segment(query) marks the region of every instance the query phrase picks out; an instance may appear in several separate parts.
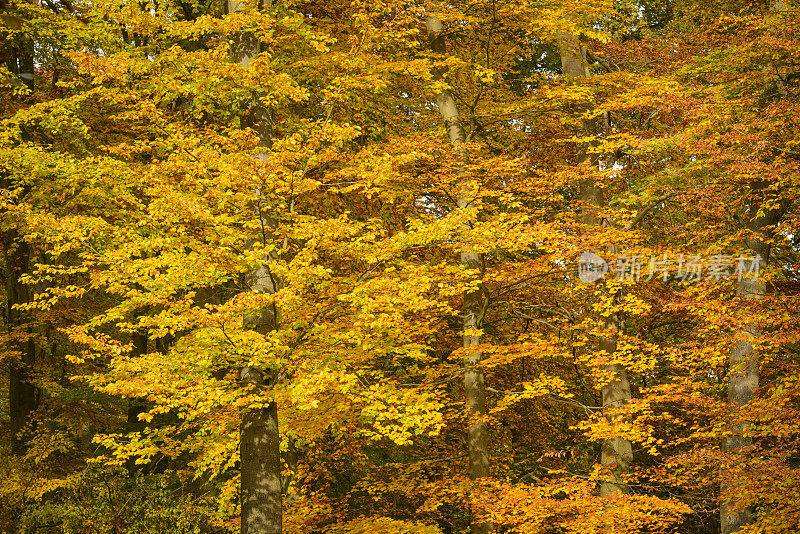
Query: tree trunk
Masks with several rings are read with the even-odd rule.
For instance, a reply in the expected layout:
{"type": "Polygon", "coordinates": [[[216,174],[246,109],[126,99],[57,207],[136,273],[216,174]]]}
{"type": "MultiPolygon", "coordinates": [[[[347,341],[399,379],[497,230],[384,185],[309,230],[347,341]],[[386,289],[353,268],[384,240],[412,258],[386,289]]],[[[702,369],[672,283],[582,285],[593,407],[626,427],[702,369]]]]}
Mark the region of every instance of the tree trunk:
{"type": "MultiPolygon", "coordinates": [[[[6,318],[8,330],[13,331],[17,339],[16,346],[21,358],[10,365],[9,376],[9,397],[10,427],[12,439],[12,452],[19,455],[25,453],[29,432],[34,430],[31,415],[37,408],[39,399],[38,390],[30,381],[36,358],[36,347],[32,331],[27,327],[25,314],[19,310],[14,309],[15,305],[29,302],[30,294],[28,287],[20,282],[20,276],[29,272],[30,256],[29,246],[20,239],[17,232],[12,230],[6,234],[5,253],[6,318]]],[[[24,38],[21,46],[9,48],[8,68],[32,93],[34,89],[34,74],[33,41],[24,38]]]]}
{"type": "Polygon", "coordinates": [[[240,431],[241,509],[241,534],[280,534],[282,529],[281,459],[277,404],[272,401],[267,407],[247,410],[242,414],[240,431]]]}
{"type": "MultiPolygon", "coordinates": [[[[758,327],[749,324],[743,331],[745,339],[739,340],[731,351],[729,362],[729,379],[728,394],[729,402],[733,410],[737,410],[752,400],[759,383],[759,356],[752,343],[759,334],[758,327]]],[[[736,501],[722,498],[720,505],[721,534],[729,534],[737,532],[744,526],[749,525],[752,521],[751,508],[736,509],[736,501]]],[[[723,451],[733,452],[752,444],[752,438],[743,435],[749,426],[746,422],[736,422],[729,427],[733,435],[723,439],[722,446],[723,451]]],[[[766,287],[763,281],[741,280],[736,292],[743,299],[758,299],[765,295],[766,287]]],[[[722,494],[735,490],[737,484],[732,484],[722,481],[720,490],[722,494]]]]}
{"type": "MultiPolygon", "coordinates": [[[[624,481],[624,473],[628,471],[633,461],[632,443],[622,437],[615,437],[603,441],[601,445],[601,464],[607,468],[607,478],[602,481],[599,488],[600,497],[619,492],[628,493],[630,488],[624,481]]],[[[612,364],[604,367],[613,373],[613,381],[602,387],[602,401],[603,409],[613,409],[629,403],[631,399],[630,385],[625,367],[619,364],[612,364]]],[[[599,348],[611,356],[616,350],[616,334],[621,328],[621,322],[614,313],[606,322],[606,328],[612,329],[615,333],[600,340],[599,348]]]]}
{"type": "Polygon", "coordinates": [[[23,45],[18,51],[19,71],[19,77],[31,92],[33,94],[35,81],[34,78],[34,43],[30,40],[26,40],[23,45]]]}
{"type": "MultiPolygon", "coordinates": [[[[465,397],[471,423],[468,432],[469,475],[473,480],[489,476],[488,427],[485,417],[487,412],[484,373],[480,365],[483,356],[480,351],[475,350],[468,353],[465,363],[465,397]]],[[[447,89],[436,95],[436,102],[444,123],[450,141],[462,165],[460,173],[469,161],[468,151],[464,145],[466,138],[465,130],[461,122],[455,99],[451,91],[447,89]]],[[[464,331],[463,336],[463,347],[468,348],[481,344],[481,336],[475,332],[481,328],[487,303],[485,295],[481,289],[465,292],[462,310],[464,331]]],[[[426,25],[431,49],[438,53],[446,53],[441,20],[433,15],[426,15],[426,25]]],[[[478,186],[474,180],[468,179],[462,183],[457,199],[458,207],[464,209],[473,205],[478,186]]],[[[466,251],[461,253],[460,262],[466,269],[483,271],[483,258],[481,253],[466,251]]],[[[490,523],[474,522],[471,527],[472,534],[484,534],[490,532],[492,528],[490,523]]],[[[442,72],[437,69],[433,72],[436,79],[442,80],[442,72]]]]}
{"type": "MultiPolygon", "coordinates": [[[[245,410],[241,417],[240,434],[241,510],[241,534],[280,534],[282,530],[282,462],[280,452],[280,435],[278,425],[278,408],[276,402],[270,402],[267,407],[245,410]]],[[[254,291],[260,293],[274,293],[277,289],[277,283],[267,265],[261,265],[246,275],[247,285],[254,291]]],[[[246,326],[263,334],[278,328],[279,315],[274,307],[268,307],[253,316],[245,318],[246,326]]],[[[248,366],[241,369],[240,380],[262,390],[272,385],[264,370],[248,366]]]]}
{"type": "MultiPolygon", "coordinates": [[[[605,476],[599,487],[599,496],[606,496],[619,492],[628,493],[630,488],[624,481],[624,473],[628,471],[633,461],[632,443],[624,438],[616,437],[601,442],[601,464],[607,468],[605,476]]],[[[602,387],[602,403],[604,411],[614,409],[629,403],[631,399],[630,383],[624,366],[617,364],[611,364],[603,367],[612,373],[612,381],[602,387]]],[[[562,33],[559,37],[559,47],[563,73],[568,76],[583,77],[592,75],[586,64],[586,54],[577,37],[562,33]]],[[[582,204],[583,213],[582,218],[584,223],[588,225],[603,226],[607,222],[597,215],[596,211],[605,205],[603,190],[590,178],[579,183],[579,199],[582,204]]],[[[604,328],[605,332],[598,341],[598,349],[607,354],[610,359],[617,350],[617,334],[623,330],[624,322],[621,313],[615,312],[605,320],[604,328]]],[[[588,158],[589,143],[580,143],[577,152],[577,163],[582,165],[588,158]]],[[[593,121],[584,120],[584,128],[588,134],[596,130],[593,121]]],[[[618,304],[623,294],[621,290],[614,296],[614,303],[618,304]]],[[[591,160],[591,165],[598,165],[599,161],[596,157],[591,160]]]]}
{"type": "MultiPolygon", "coordinates": [[[[280,534],[282,530],[282,498],[280,440],[277,405],[274,401],[262,408],[246,409],[241,416],[240,432],[241,518],[241,534],[280,534]]],[[[273,131],[269,111],[259,100],[259,95],[253,95],[246,122],[259,134],[259,146],[268,147],[272,143],[273,131]]],[[[247,69],[250,62],[260,51],[260,43],[256,36],[248,32],[240,32],[233,40],[231,51],[232,59],[247,69]]],[[[277,283],[266,263],[274,258],[265,258],[265,262],[246,275],[246,281],[251,290],[261,293],[274,293],[277,289],[277,283]]],[[[277,309],[270,307],[244,319],[246,326],[264,334],[278,328],[279,319],[277,309]]],[[[264,370],[248,366],[240,369],[240,379],[261,391],[271,386],[264,370]]],[[[262,231],[252,238],[251,247],[271,234],[270,229],[274,224],[262,212],[260,201],[254,210],[261,223],[262,231]]],[[[242,5],[234,0],[228,0],[228,9],[230,13],[237,11],[242,5]]],[[[266,159],[267,155],[261,152],[257,159],[266,159]]]]}
{"type": "MultiPolygon", "coordinates": [[[[732,348],[729,360],[729,375],[728,398],[732,411],[737,411],[752,400],[759,385],[759,354],[754,345],[761,332],[756,324],[751,323],[745,326],[741,333],[743,338],[732,348]]],[[[761,257],[764,266],[768,265],[770,253],[770,239],[773,228],[781,219],[790,206],[789,201],[785,200],[772,209],[766,210],[759,216],[759,205],[751,206],[745,217],[745,226],[755,234],[745,241],[745,245],[755,254],[761,257]]],[[[731,534],[739,531],[743,527],[753,522],[752,509],[748,507],[738,509],[735,500],[728,500],[723,497],[724,493],[735,491],[737,484],[722,481],[721,488],[720,514],[721,534],[731,534]]],[[[733,452],[752,444],[752,438],[744,435],[749,427],[748,422],[738,421],[732,424],[730,428],[732,435],[723,439],[721,446],[724,451],[733,452]]],[[[738,284],[737,295],[744,299],[760,299],[766,295],[766,285],[762,279],[750,280],[743,278],[738,284]]],[[[770,7],[773,12],[780,12],[785,8],[781,0],[772,0],[770,7]]],[[[750,187],[755,190],[765,190],[768,184],[760,183],[750,187]]]]}
{"type": "MultiPolygon", "coordinates": [[[[139,414],[143,412],[146,405],[146,399],[138,398],[128,398],[127,420],[127,424],[130,429],[139,428],[140,422],[138,418],[139,414]]],[[[147,353],[148,337],[146,330],[133,332],[132,339],[133,348],[131,354],[132,359],[139,358],[147,353]]]]}
{"type": "MultiPolygon", "coordinates": [[[[747,324],[741,333],[743,339],[739,340],[731,351],[729,362],[729,377],[728,396],[731,409],[735,412],[752,400],[759,385],[759,354],[754,345],[760,334],[758,326],[754,324],[747,324]]],[[[788,208],[788,201],[758,217],[758,206],[751,207],[755,215],[748,217],[746,226],[756,235],[744,242],[750,250],[762,258],[764,267],[768,264],[770,252],[769,240],[772,227],[778,223],[788,208]]],[[[736,501],[722,498],[720,505],[721,534],[731,534],[752,523],[752,511],[749,507],[736,510],[736,501]]],[[[749,427],[748,422],[738,421],[730,426],[732,435],[723,439],[722,446],[723,451],[733,452],[752,444],[752,438],[744,435],[749,427]]],[[[738,284],[737,295],[744,299],[760,299],[766,295],[766,283],[761,279],[754,280],[743,278],[738,284]]],[[[735,491],[737,484],[723,481],[721,487],[721,493],[735,491]]]]}
{"type": "Polygon", "coordinates": [[[32,94],[35,86],[34,73],[34,66],[35,68],[33,53],[34,52],[33,41],[21,38],[22,42],[21,46],[9,46],[6,52],[7,58],[6,65],[10,72],[16,76],[16,79],[12,80],[12,84],[17,85],[24,84],[32,94]]]}
{"type": "Polygon", "coordinates": [[[12,339],[16,338],[15,348],[20,352],[20,359],[11,364],[9,374],[9,402],[12,444],[12,453],[19,455],[26,453],[26,444],[34,428],[31,416],[38,406],[38,389],[29,381],[36,361],[36,347],[31,328],[24,313],[14,307],[15,305],[29,302],[30,296],[28,287],[20,281],[20,277],[29,271],[29,246],[17,238],[16,232],[10,231],[7,235],[5,250],[6,319],[8,328],[12,335],[12,339]]]}

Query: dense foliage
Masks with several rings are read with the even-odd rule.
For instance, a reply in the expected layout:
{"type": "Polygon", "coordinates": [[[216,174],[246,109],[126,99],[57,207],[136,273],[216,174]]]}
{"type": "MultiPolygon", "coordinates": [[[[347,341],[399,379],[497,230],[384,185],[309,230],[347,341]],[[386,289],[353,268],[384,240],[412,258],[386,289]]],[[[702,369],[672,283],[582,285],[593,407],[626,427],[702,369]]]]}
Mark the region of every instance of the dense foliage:
{"type": "Polygon", "coordinates": [[[669,0],[636,1],[465,0],[453,3],[273,0],[260,2],[12,0],[0,16],[0,217],[5,305],[0,332],[1,395],[0,532],[129,533],[239,532],[241,414],[276,403],[280,427],[284,533],[456,533],[483,528],[518,533],[790,533],[800,531],[800,131],[800,3],[759,1],[669,0]],[[592,250],[618,269],[598,283],[580,282],[577,262],[592,250]],[[470,471],[475,423],[487,426],[489,477],[470,471]],[[465,390],[479,384],[487,409],[465,406],[465,390]],[[729,509],[752,515],[734,530],[719,523],[729,509]],[[681,277],[691,256],[705,261],[702,277],[681,277]],[[259,52],[251,61],[237,62],[235,50],[250,40],[259,52]],[[256,290],[252,274],[267,269],[274,290],[256,290]],[[259,369],[267,388],[244,380],[242,369],[259,369]],[[451,95],[461,117],[445,117],[442,95],[451,95]],[[276,316],[273,329],[252,326],[266,312],[276,316]],[[463,325],[468,310],[479,318],[477,331],[463,325]],[[757,279],[748,260],[758,254],[762,259],[757,279]],[[584,66],[580,76],[566,69],[578,57],[584,66]],[[465,136],[456,143],[452,129],[457,122],[465,136]],[[437,41],[431,20],[445,28],[437,41]]]}

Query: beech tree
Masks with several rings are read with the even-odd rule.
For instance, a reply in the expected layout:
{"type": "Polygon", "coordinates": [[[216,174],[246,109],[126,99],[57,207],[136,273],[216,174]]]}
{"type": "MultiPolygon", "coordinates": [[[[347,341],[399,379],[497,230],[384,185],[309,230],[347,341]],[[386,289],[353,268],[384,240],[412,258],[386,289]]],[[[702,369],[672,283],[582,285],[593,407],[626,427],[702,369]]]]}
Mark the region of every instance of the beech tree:
{"type": "MultiPolygon", "coordinates": [[[[282,520],[280,436],[278,422],[278,408],[275,400],[269,400],[266,405],[245,410],[241,417],[239,443],[241,494],[241,530],[242,534],[255,533],[281,533],[282,520]]],[[[275,226],[269,219],[265,184],[253,184],[257,197],[254,210],[259,224],[251,241],[250,249],[264,253],[272,244],[275,226]]],[[[273,129],[269,111],[260,100],[260,95],[256,92],[250,103],[247,118],[259,139],[257,146],[267,148],[272,143],[273,129]]],[[[274,295],[278,288],[278,281],[269,268],[268,261],[277,255],[268,251],[261,264],[245,274],[245,284],[253,291],[263,294],[274,295]]],[[[232,58],[245,69],[260,53],[260,41],[253,33],[244,31],[235,35],[232,48],[232,58]]],[[[255,316],[245,317],[247,325],[264,336],[279,327],[279,314],[274,305],[262,308],[255,316]]],[[[240,370],[240,378],[258,390],[268,386],[275,380],[276,370],[246,365],[240,370]]],[[[235,13],[241,6],[236,2],[228,0],[228,13],[235,13]]],[[[254,157],[260,161],[269,158],[267,152],[260,152],[254,157]]]]}
{"type": "MultiPolygon", "coordinates": [[[[489,476],[488,426],[485,417],[487,413],[485,378],[480,363],[483,355],[473,348],[481,343],[480,330],[487,305],[483,287],[479,286],[469,289],[464,295],[462,310],[464,332],[463,337],[464,348],[467,349],[464,376],[466,404],[475,420],[470,423],[467,440],[469,460],[469,476],[475,479],[489,476]]],[[[469,163],[469,152],[465,145],[468,137],[462,124],[455,99],[450,89],[442,89],[436,97],[436,103],[460,166],[457,175],[464,176],[467,172],[465,168],[469,163]]],[[[444,54],[446,50],[441,20],[433,14],[427,14],[425,22],[431,49],[437,53],[444,54]]],[[[460,184],[456,204],[459,209],[466,210],[471,208],[476,199],[478,183],[466,176],[464,182],[460,184]]],[[[471,272],[482,273],[484,260],[482,254],[466,249],[460,253],[461,264],[471,272]]],[[[476,534],[490,532],[491,525],[485,522],[474,522],[471,531],[476,534]]],[[[442,78],[441,73],[435,70],[435,78],[442,78]]],[[[471,223],[467,221],[464,225],[468,227],[471,223]]]]}
{"type": "Polygon", "coordinates": [[[798,21],[795,2],[617,2],[475,1],[451,3],[349,2],[113,2],[3,3],[0,162],[0,236],[3,242],[2,399],[0,475],[0,532],[551,533],[790,533],[798,530],[798,264],[798,21]],[[596,282],[581,281],[578,263],[588,250],[601,258],[596,282]]]}
{"type": "MultiPolygon", "coordinates": [[[[633,453],[631,443],[625,438],[614,436],[603,441],[601,448],[601,464],[608,467],[607,479],[600,482],[599,493],[603,496],[622,491],[629,491],[623,475],[633,461],[633,453]]],[[[605,289],[611,296],[611,309],[604,312],[605,316],[603,327],[605,331],[599,334],[596,348],[613,361],[617,345],[617,334],[623,330],[622,312],[619,307],[622,288],[618,287],[611,289],[605,289]]],[[[578,198],[582,203],[582,219],[587,225],[598,226],[608,226],[608,220],[598,213],[605,207],[604,190],[596,181],[594,175],[580,181],[578,185],[578,198]]],[[[607,384],[602,385],[602,405],[604,410],[612,411],[629,403],[631,399],[630,385],[625,367],[617,362],[604,366],[610,373],[607,384]]],[[[563,74],[572,77],[591,77],[586,51],[576,36],[568,34],[560,34],[559,49],[563,74]]],[[[590,156],[590,143],[581,141],[577,146],[576,164],[581,165],[588,161],[593,166],[599,165],[600,158],[596,155],[590,156]]],[[[597,121],[583,120],[584,135],[591,135],[597,128],[597,121]]],[[[619,251],[612,245],[607,250],[614,252],[619,251]]]]}

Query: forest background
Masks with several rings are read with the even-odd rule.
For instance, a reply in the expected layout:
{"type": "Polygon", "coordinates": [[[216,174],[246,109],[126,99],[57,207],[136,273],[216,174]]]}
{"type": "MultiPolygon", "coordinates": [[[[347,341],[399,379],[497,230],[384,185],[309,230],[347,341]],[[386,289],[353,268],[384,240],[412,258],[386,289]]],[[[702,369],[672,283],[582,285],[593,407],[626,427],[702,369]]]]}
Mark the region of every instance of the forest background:
{"type": "Polygon", "coordinates": [[[800,5],[794,0],[596,0],[467,0],[449,3],[396,1],[6,0],[0,3],[0,230],[4,305],[0,330],[0,532],[127,533],[718,533],[792,533],[800,531],[800,210],[800,5]],[[591,284],[578,280],[578,258],[589,250],[630,275],[638,256],[643,277],[613,275],[591,284]],[[761,257],[759,273],[740,276],[740,257],[761,257]],[[689,258],[705,260],[702,276],[681,280],[689,258]]]}

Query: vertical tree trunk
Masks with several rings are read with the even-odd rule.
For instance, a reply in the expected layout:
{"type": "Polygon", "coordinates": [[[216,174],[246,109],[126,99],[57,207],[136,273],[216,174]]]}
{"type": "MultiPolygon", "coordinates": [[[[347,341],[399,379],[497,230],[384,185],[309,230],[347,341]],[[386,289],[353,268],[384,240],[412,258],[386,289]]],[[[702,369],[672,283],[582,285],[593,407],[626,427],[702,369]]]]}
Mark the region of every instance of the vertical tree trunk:
{"type": "Polygon", "coordinates": [[[27,244],[18,239],[16,232],[10,231],[7,235],[5,252],[6,321],[13,338],[17,339],[15,348],[20,354],[20,359],[11,364],[9,374],[9,401],[12,444],[12,450],[14,454],[20,455],[25,453],[30,432],[34,430],[31,416],[38,406],[38,389],[29,381],[36,361],[36,347],[31,328],[24,313],[14,307],[15,305],[30,302],[29,288],[20,281],[20,277],[29,272],[29,248],[27,244]]]}
{"type": "MultiPolygon", "coordinates": [[[[241,534],[280,534],[282,530],[282,462],[280,452],[280,435],[278,425],[278,405],[273,401],[265,407],[245,410],[241,416],[240,435],[241,509],[241,534]]],[[[277,284],[267,265],[262,265],[247,274],[247,284],[254,291],[260,293],[274,293],[277,289],[277,284]]],[[[279,316],[275,308],[263,308],[256,316],[244,318],[247,326],[263,334],[278,328],[279,316]]],[[[258,389],[263,389],[271,385],[263,369],[244,367],[240,372],[240,379],[258,389]]]]}
{"type": "MultiPolygon", "coordinates": [[[[140,422],[138,418],[139,414],[143,412],[146,405],[146,399],[142,398],[128,398],[127,421],[127,426],[132,430],[140,427],[140,422]]],[[[133,348],[131,354],[131,358],[139,358],[147,353],[148,337],[146,329],[145,330],[133,332],[132,337],[133,348]]]]}
{"type": "MultiPolygon", "coordinates": [[[[599,487],[599,495],[604,496],[619,492],[627,493],[630,489],[624,481],[624,473],[628,471],[633,461],[632,443],[624,438],[616,437],[601,442],[601,464],[607,468],[606,474],[599,487]]],[[[611,410],[629,403],[631,399],[630,385],[625,368],[619,364],[611,364],[603,367],[612,373],[612,381],[602,387],[602,404],[604,410],[611,410]]],[[[586,54],[577,37],[562,33],[559,37],[559,47],[563,73],[568,76],[582,77],[591,75],[586,63],[586,54]]],[[[606,222],[596,215],[596,210],[605,205],[602,189],[591,179],[581,181],[579,185],[579,199],[583,205],[583,222],[588,225],[602,226],[606,222]]],[[[598,349],[607,354],[610,359],[617,350],[617,334],[624,329],[623,315],[616,311],[605,320],[604,328],[606,332],[598,341],[598,349]]],[[[588,143],[582,143],[578,146],[577,161],[579,165],[588,160],[588,143]]],[[[595,130],[595,124],[590,121],[584,121],[584,128],[588,134],[595,130]]],[[[615,304],[621,297],[621,291],[615,295],[615,304]]],[[[592,158],[592,165],[598,165],[598,158],[592,158]]]]}
{"type": "MultiPolygon", "coordinates": [[[[741,333],[743,338],[732,348],[729,360],[729,378],[728,395],[730,408],[735,412],[752,400],[759,385],[759,353],[753,345],[760,333],[758,326],[754,324],[748,324],[741,333]]],[[[766,210],[759,216],[759,205],[751,206],[749,211],[745,216],[745,226],[755,235],[745,240],[745,245],[754,253],[762,258],[764,267],[769,263],[771,233],[773,228],[781,219],[791,204],[785,200],[772,209],[766,210]]],[[[731,534],[752,523],[753,519],[751,508],[738,509],[734,500],[725,499],[724,494],[734,491],[737,485],[723,480],[721,484],[720,521],[722,534],[731,534]]],[[[731,425],[732,436],[723,439],[721,446],[724,451],[732,452],[752,444],[752,438],[744,436],[750,424],[743,421],[737,421],[731,425]]],[[[760,299],[766,295],[766,285],[762,279],[750,280],[743,278],[738,284],[737,295],[744,299],[760,299]]],[[[781,0],[772,0],[770,7],[773,12],[780,12],[785,8],[781,0]]],[[[767,184],[760,183],[750,187],[757,190],[764,190],[767,184]]]]}
{"type": "MultiPolygon", "coordinates": [[[[728,393],[729,403],[734,413],[752,400],[759,385],[759,354],[754,345],[760,333],[758,326],[754,324],[748,324],[741,333],[743,339],[739,340],[731,351],[729,362],[729,380],[728,393]]],[[[788,208],[788,202],[757,216],[758,206],[754,206],[746,225],[755,235],[744,243],[755,254],[760,255],[765,267],[769,261],[770,249],[769,239],[772,227],[778,223],[788,208]]],[[[720,504],[720,521],[722,534],[731,534],[752,523],[752,510],[748,508],[737,509],[736,500],[728,500],[723,497],[720,504]]],[[[723,439],[722,450],[732,452],[752,444],[752,438],[744,435],[749,427],[748,422],[736,421],[730,428],[732,435],[723,439]]],[[[744,299],[760,299],[766,295],[766,285],[763,279],[754,280],[743,278],[738,284],[737,295],[744,299]]],[[[735,491],[737,484],[723,481],[720,488],[722,493],[735,491]]]]}
{"type": "MultiPolygon", "coordinates": [[[[737,342],[731,352],[729,360],[729,377],[728,396],[731,407],[735,411],[751,401],[759,384],[759,356],[753,345],[754,340],[759,334],[757,327],[749,324],[742,333],[745,338],[737,342]]],[[[752,513],[750,508],[736,509],[736,501],[723,498],[720,503],[720,522],[722,534],[729,534],[737,532],[743,527],[752,523],[752,513]]],[[[731,427],[732,436],[723,439],[722,450],[731,452],[752,444],[752,438],[743,435],[749,426],[746,422],[736,422],[731,427]]],[[[737,289],[738,296],[747,299],[758,299],[765,295],[766,287],[763,281],[742,280],[737,289]]],[[[722,481],[720,490],[722,494],[735,490],[737,485],[722,481]]]]}
{"type": "Polygon", "coordinates": [[[32,94],[34,90],[34,43],[30,40],[26,40],[18,51],[19,73],[19,77],[31,92],[32,94]]]}
{"type": "MultiPolygon", "coordinates": [[[[465,363],[465,396],[470,418],[476,420],[470,424],[468,434],[469,476],[475,479],[489,476],[488,426],[484,416],[487,412],[484,373],[480,365],[483,355],[479,350],[473,350],[468,353],[465,363]]],[[[469,161],[468,151],[464,145],[466,136],[453,94],[448,88],[436,95],[436,102],[450,140],[463,168],[469,161]]],[[[463,347],[468,348],[481,344],[481,336],[475,332],[481,328],[487,302],[482,290],[477,289],[465,293],[462,309],[464,331],[463,338],[463,347]]],[[[426,25],[431,49],[438,53],[446,53],[441,20],[433,15],[426,15],[426,25]]],[[[459,208],[465,209],[473,204],[478,186],[474,180],[467,179],[461,185],[457,201],[459,208]]],[[[460,261],[466,269],[483,271],[483,258],[481,253],[466,251],[461,253],[460,261]]],[[[472,534],[486,534],[493,528],[490,523],[474,522],[471,527],[472,534]]],[[[436,69],[434,76],[438,79],[442,79],[442,73],[436,69]]]]}
{"type": "MultiPolygon", "coordinates": [[[[245,410],[242,414],[240,427],[241,521],[241,534],[280,534],[282,530],[282,498],[280,440],[278,424],[278,408],[276,402],[271,402],[265,407],[245,410]]],[[[273,131],[269,112],[255,94],[251,100],[247,121],[259,136],[261,147],[269,147],[272,141],[273,131]]],[[[232,59],[246,68],[250,62],[260,51],[260,42],[253,33],[241,32],[234,38],[231,53],[232,59]]],[[[267,265],[262,264],[246,275],[246,281],[251,290],[261,293],[274,293],[277,289],[277,283],[267,265]]],[[[246,326],[264,334],[278,328],[279,316],[275,308],[267,308],[252,317],[245,317],[246,326]]],[[[267,388],[270,384],[263,370],[247,366],[240,370],[240,379],[258,390],[267,388]]],[[[262,212],[260,201],[254,212],[261,222],[262,230],[251,241],[251,247],[271,234],[272,223],[262,212]]],[[[234,0],[228,0],[228,12],[233,13],[242,6],[234,0]]],[[[262,153],[257,158],[266,159],[266,154],[262,153]]],[[[265,258],[265,262],[273,258],[265,258]]]]}
{"type": "MultiPolygon", "coordinates": [[[[606,478],[600,485],[599,490],[600,497],[619,492],[628,493],[630,488],[624,481],[624,473],[628,471],[633,461],[632,443],[622,437],[614,437],[601,442],[601,464],[606,467],[610,478],[606,478]]],[[[631,399],[630,385],[625,367],[619,364],[612,364],[604,367],[613,373],[613,380],[602,388],[602,403],[604,410],[611,409],[628,404],[631,399]]],[[[616,351],[616,332],[621,331],[621,322],[616,313],[606,321],[606,329],[612,329],[614,333],[600,340],[599,348],[610,356],[616,351]]]]}
{"type": "Polygon", "coordinates": [[[18,78],[12,83],[22,83],[33,93],[35,84],[34,79],[34,56],[33,58],[34,48],[33,41],[20,38],[23,39],[21,46],[9,46],[6,52],[7,56],[6,65],[10,72],[18,78]]]}
{"type": "MultiPolygon", "coordinates": [[[[25,432],[34,430],[31,416],[38,406],[38,390],[30,381],[36,358],[36,347],[32,331],[27,327],[25,314],[19,310],[14,309],[15,305],[29,302],[30,296],[29,288],[20,282],[20,276],[29,272],[30,255],[29,246],[20,239],[16,231],[11,230],[6,234],[5,253],[6,319],[9,330],[14,332],[18,340],[15,348],[20,352],[20,360],[11,364],[9,372],[9,404],[12,441],[12,453],[17,454],[25,454],[27,438],[25,432]]],[[[8,67],[26,86],[32,93],[34,89],[34,42],[29,39],[23,39],[21,46],[10,48],[8,67]]]]}
{"type": "Polygon", "coordinates": [[[277,404],[272,401],[267,407],[247,410],[242,414],[240,430],[241,510],[241,534],[279,534],[282,530],[281,459],[277,404]]]}

